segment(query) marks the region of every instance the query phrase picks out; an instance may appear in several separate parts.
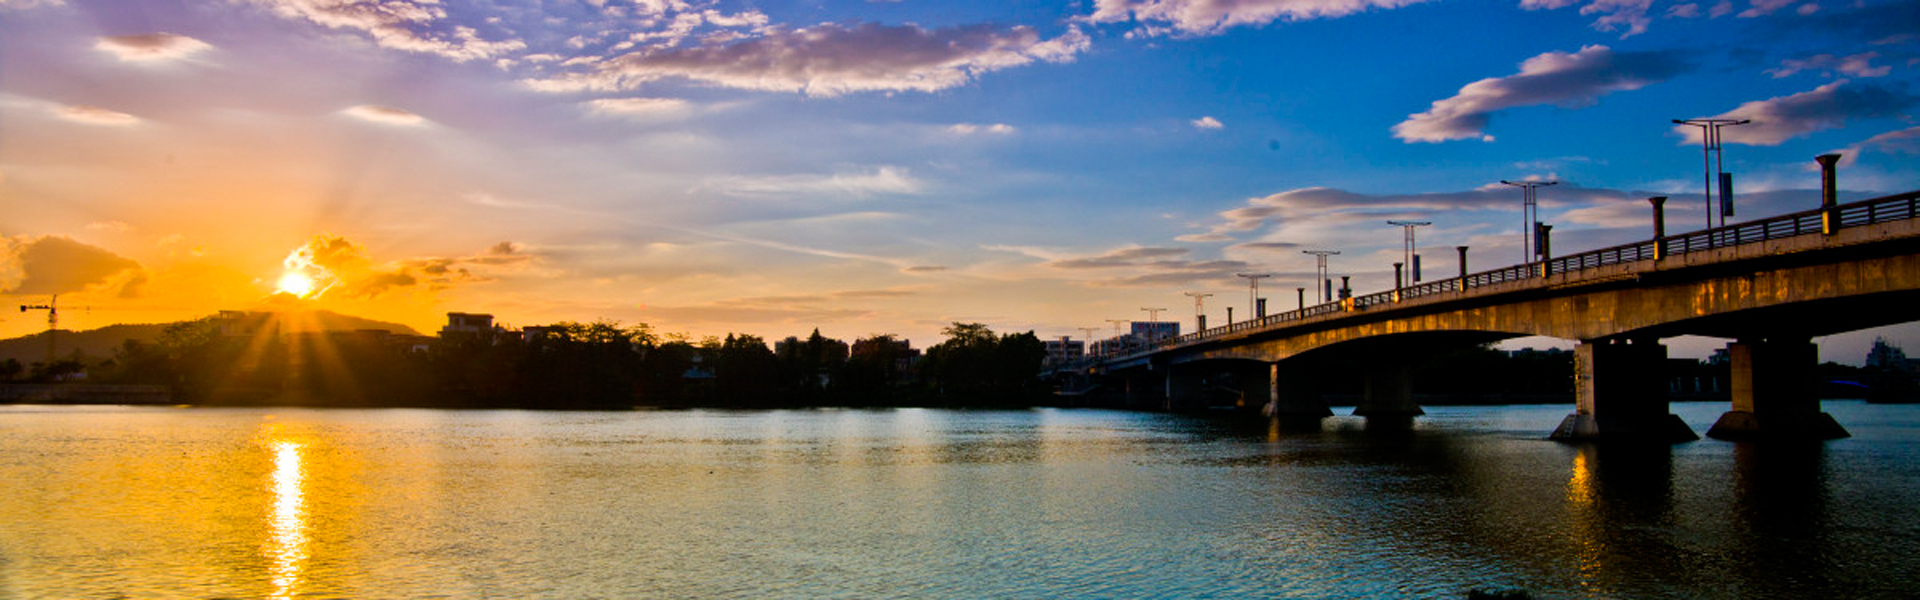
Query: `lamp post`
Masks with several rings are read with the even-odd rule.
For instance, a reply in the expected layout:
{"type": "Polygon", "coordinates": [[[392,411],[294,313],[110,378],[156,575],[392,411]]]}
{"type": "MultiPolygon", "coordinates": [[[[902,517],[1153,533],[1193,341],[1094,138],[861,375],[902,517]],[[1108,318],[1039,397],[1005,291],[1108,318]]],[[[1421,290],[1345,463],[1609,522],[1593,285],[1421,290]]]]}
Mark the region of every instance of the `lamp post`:
{"type": "Polygon", "coordinates": [[[1317,260],[1316,280],[1315,285],[1317,297],[1322,304],[1332,301],[1331,282],[1328,278],[1328,256],[1341,254],[1339,251],[1325,250],[1304,250],[1304,254],[1315,255],[1317,260]]]}
{"type": "Polygon", "coordinates": [[[1250,287],[1249,298],[1249,312],[1250,320],[1264,317],[1258,311],[1258,287],[1257,283],[1259,279],[1272,277],[1272,274],[1256,273],[1238,273],[1237,277],[1246,278],[1249,282],[1250,287]]]}
{"type": "Polygon", "coordinates": [[[1158,314],[1168,309],[1164,308],[1147,308],[1143,307],[1141,310],[1146,311],[1149,315],[1148,340],[1150,344],[1158,341],[1158,314]]]}
{"type": "Polygon", "coordinates": [[[1206,330],[1206,320],[1203,308],[1203,298],[1214,295],[1210,293],[1190,292],[1184,292],[1184,295],[1194,298],[1196,313],[1196,333],[1206,330]]]}
{"type": "Polygon", "coordinates": [[[1411,281],[1417,283],[1421,280],[1419,265],[1415,259],[1416,255],[1415,228],[1421,226],[1429,226],[1432,222],[1416,221],[1401,221],[1389,220],[1388,224],[1402,227],[1405,235],[1405,241],[1403,253],[1404,257],[1404,263],[1410,271],[1411,281]]]}
{"type": "Polygon", "coordinates": [[[1714,228],[1714,203],[1713,188],[1716,178],[1722,182],[1720,220],[1720,225],[1725,225],[1725,217],[1733,215],[1733,207],[1731,203],[1731,181],[1724,172],[1720,128],[1725,126],[1749,124],[1750,119],[1672,119],[1673,124],[1695,126],[1702,128],[1704,175],[1705,184],[1704,193],[1707,215],[1707,228],[1714,228]]]}
{"type": "Polygon", "coordinates": [[[1532,234],[1537,222],[1537,187],[1557,185],[1558,181],[1515,181],[1501,180],[1502,184],[1523,188],[1523,242],[1522,246],[1523,256],[1522,264],[1532,262],[1535,254],[1533,247],[1532,234]]]}

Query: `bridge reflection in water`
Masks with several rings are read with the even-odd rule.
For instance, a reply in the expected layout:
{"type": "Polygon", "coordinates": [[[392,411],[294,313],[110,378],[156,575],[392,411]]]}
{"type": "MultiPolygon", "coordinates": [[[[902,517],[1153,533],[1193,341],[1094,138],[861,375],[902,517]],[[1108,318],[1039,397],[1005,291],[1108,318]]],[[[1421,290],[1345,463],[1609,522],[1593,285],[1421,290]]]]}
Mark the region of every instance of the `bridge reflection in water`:
{"type": "Polygon", "coordinates": [[[1694,432],[1668,411],[1664,338],[1690,334],[1729,339],[1731,407],[1707,433],[1721,439],[1769,438],[1830,439],[1848,435],[1819,405],[1814,337],[1920,320],[1920,191],[1850,203],[1837,204],[1830,160],[1824,160],[1823,195],[1818,209],[1667,237],[1656,198],[1654,239],[1330,302],[1174,337],[1153,345],[1058,369],[1054,375],[1071,379],[1104,379],[1110,389],[1124,389],[1129,404],[1175,408],[1204,405],[1209,381],[1233,381],[1241,405],[1295,421],[1332,415],[1315,383],[1316,364],[1349,363],[1365,368],[1365,391],[1354,414],[1399,420],[1423,413],[1413,396],[1412,373],[1423,359],[1453,349],[1515,337],[1546,336],[1579,341],[1575,348],[1575,410],[1551,436],[1557,439],[1643,439],[1675,441],[1698,439],[1694,432]]]}

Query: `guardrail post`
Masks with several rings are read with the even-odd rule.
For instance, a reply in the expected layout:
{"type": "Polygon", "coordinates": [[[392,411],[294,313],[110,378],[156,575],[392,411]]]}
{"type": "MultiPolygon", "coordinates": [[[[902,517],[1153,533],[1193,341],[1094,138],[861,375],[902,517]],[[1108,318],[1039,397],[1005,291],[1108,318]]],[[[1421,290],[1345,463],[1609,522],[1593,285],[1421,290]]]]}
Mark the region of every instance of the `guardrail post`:
{"type": "Polygon", "coordinates": [[[1835,153],[1817,156],[1815,160],[1821,166],[1822,198],[1821,210],[1822,230],[1823,235],[1833,235],[1839,227],[1837,211],[1836,164],[1842,155],[1835,153]]]}
{"type": "Polygon", "coordinates": [[[1541,278],[1551,276],[1550,232],[1553,226],[1544,224],[1536,223],[1537,232],[1536,234],[1537,250],[1539,257],[1541,278]]]}
{"type": "Polygon", "coordinates": [[[1658,261],[1663,259],[1666,255],[1665,246],[1664,201],[1668,200],[1666,196],[1653,196],[1648,199],[1653,208],[1653,224],[1654,260],[1658,261]]]}
{"type": "Polygon", "coordinates": [[[1466,278],[1469,274],[1467,256],[1469,247],[1463,245],[1456,247],[1459,257],[1459,276],[1461,279],[1460,290],[1465,292],[1466,286],[1466,278]]]}

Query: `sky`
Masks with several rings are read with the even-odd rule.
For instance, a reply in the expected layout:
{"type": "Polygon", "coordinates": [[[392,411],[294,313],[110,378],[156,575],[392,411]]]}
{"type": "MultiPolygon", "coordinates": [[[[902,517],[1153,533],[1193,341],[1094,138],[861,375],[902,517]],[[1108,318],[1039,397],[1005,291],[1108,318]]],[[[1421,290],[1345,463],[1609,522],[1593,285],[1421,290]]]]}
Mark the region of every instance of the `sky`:
{"type": "MultiPolygon", "coordinates": [[[[1816,155],[1839,151],[1842,201],[1920,189],[1920,6],[1908,1],[1405,0],[779,1],[589,0],[0,0],[0,301],[39,305],[58,293],[63,329],[190,319],[222,310],[311,307],[403,323],[431,334],[454,312],[488,313],[511,326],[608,319],[698,338],[736,332],[776,339],[812,332],[847,340],[888,332],[930,346],[952,321],[1050,337],[1111,336],[1114,320],[1178,319],[1190,331],[1198,293],[1212,325],[1249,314],[1246,273],[1272,273],[1260,286],[1276,311],[1294,308],[1316,265],[1303,250],[1335,250],[1328,267],[1361,294],[1390,288],[1405,236],[1387,220],[1413,220],[1426,278],[1457,272],[1461,244],[1476,272],[1522,260],[1522,192],[1500,180],[1541,180],[1539,213],[1560,255],[1650,236],[1649,195],[1669,195],[1669,232],[1706,227],[1700,131],[1672,119],[1747,118],[1753,123],[1721,129],[1740,221],[1817,207],[1816,155]]],[[[1821,339],[1823,358],[1858,364],[1874,335],[1920,351],[1920,324],[1821,339]]],[[[0,338],[43,331],[45,312],[0,312],[0,338]]],[[[1723,341],[1689,340],[1674,355],[1699,355],[1723,341]]]]}

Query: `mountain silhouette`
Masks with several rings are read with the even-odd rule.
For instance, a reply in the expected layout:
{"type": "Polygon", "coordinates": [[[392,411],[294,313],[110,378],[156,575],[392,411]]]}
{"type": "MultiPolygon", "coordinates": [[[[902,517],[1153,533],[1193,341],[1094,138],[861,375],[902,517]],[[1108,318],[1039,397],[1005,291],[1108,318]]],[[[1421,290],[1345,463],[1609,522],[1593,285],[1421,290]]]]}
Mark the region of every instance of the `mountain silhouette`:
{"type": "MultiPolygon", "coordinates": [[[[146,343],[155,343],[166,328],[177,323],[156,323],[152,324],[119,324],[83,331],[58,330],[57,351],[62,359],[69,356],[77,349],[92,359],[110,358],[123,341],[131,339],[146,343]]],[[[418,335],[417,331],[405,325],[319,310],[300,310],[296,311],[269,311],[279,323],[278,331],[289,333],[332,331],[383,330],[397,334],[418,335]]],[[[12,358],[26,364],[45,361],[47,349],[47,333],[43,332],[0,341],[0,361],[12,358]]]]}

